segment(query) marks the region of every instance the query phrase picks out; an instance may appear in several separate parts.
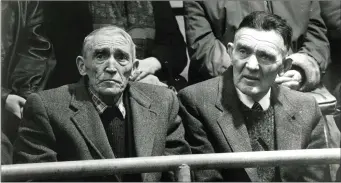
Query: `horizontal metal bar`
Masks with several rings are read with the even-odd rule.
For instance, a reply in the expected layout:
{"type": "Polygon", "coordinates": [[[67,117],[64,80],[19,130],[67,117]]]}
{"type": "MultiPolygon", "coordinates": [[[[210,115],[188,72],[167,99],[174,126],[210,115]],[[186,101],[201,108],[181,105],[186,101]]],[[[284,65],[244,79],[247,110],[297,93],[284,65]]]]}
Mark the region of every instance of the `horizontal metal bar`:
{"type": "Polygon", "coordinates": [[[250,152],[221,153],[209,154],[185,155],[164,156],[146,157],[131,158],[113,159],[90,160],[76,161],[40,163],[22,164],[7,165],[1,166],[1,171],[2,181],[13,181],[43,179],[49,179],[73,177],[94,176],[99,176],[110,175],[116,173],[134,173],[157,172],[172,170],[177,170],[177,168],[183,164],[187,164],[192,169],[203,169],[247,167],[266,166],[289,165],[301,164],[305,165],[312,164],[340,164],[340,148],[322,149],[298,150],[274,151],[250,152]]]}

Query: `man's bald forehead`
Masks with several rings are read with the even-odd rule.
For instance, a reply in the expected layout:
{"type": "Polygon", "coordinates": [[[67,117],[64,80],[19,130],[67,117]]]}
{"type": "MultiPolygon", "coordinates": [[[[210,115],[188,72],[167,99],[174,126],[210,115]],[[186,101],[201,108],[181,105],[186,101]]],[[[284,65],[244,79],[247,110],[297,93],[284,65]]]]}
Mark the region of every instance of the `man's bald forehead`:
{"type": "Polygon", "coordinates": [[[99,36],[108,36],[108,39],[112,39],[111,40],[115,39],[115,41],[121,44],[129,44],[131,47],[131,54],[134,55],[135,55],[135,46],[129,34],[122,29],[114,26],[108,26],[110,27],[105,27],[95,30],[92,32],[84,39],[82,51],[82,55],[85,57],[87,52],[92,48],[94,38],[98,37],[99,36]]]}

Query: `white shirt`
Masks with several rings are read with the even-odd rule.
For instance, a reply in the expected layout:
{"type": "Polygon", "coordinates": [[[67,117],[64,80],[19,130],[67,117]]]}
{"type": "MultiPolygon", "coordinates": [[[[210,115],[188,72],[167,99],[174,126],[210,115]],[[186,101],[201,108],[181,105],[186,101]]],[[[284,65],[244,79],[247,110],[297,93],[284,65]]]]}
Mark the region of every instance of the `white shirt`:
{"type": "MultiPolygon", "coordinates": [[[[236,87],[237,94],[239,98],[243,104],[250,108],[254,105],[255,101],[249,96],[243,93],[237,88],[236,87]]],[[[266,95],[260,100],[258,102],[261,106],[263,109],[263,111],[267,110],[269,108],[270,104],[270,98],[271,88],[270,88],[266,95]]]]}

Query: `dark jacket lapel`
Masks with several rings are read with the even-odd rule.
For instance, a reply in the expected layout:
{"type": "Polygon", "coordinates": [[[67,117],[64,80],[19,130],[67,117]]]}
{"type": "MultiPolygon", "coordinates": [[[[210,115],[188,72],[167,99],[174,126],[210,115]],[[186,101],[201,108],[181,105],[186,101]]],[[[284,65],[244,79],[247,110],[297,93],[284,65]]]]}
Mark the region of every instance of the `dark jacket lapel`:
{"type": "MultiPolygon", "coordinates": [[[[245,124],[243,115],[239,109],[239,101],[232,78],[233,78],[232,73],[232,66],[230,69],[224,73],[223,77],[221,77],[221,81],[218,86],[218,96],[216,102],[216,107],[222,111],[222,115],[218,119],[217,121],[227,141],[230,145],[234,152],[250,152],[252,151],[250,139],[245,124]]],[[[245,170],[249,176],[252,181],[259,181],[256,168],[245,168],[245,170]]]]}
{"type": "MultiPolygon", "coordinates": [[[[92,148],[99,158],[106,159],[114,158],[115,157],[112,151],[111,147],[109,143],[102,123],[98,113],[92,103],[88,93],[84,84],[84,79],[80,79],[82,80],[74,86],[75,87],[70,88],[72,95],[70,106],[71,109],[74,109],[75,113],[71,118],[72,121],[76,126],[84,138],[89,144],[91,148],[92,148]]],[[[94,159],[98,159],[95,156],[94,159]]]]}

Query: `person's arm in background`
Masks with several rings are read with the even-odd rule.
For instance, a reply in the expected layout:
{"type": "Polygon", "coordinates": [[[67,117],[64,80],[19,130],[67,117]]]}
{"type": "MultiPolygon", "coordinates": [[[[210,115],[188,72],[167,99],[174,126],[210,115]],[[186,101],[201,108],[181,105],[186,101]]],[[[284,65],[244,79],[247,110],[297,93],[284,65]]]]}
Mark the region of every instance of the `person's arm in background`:
{"type": "MultiPolygon", "coordinates": [[[[189,56],[191,61],[189,71],[189,80],[190,84],[202,81],[216,76],[221,74],[231,65],[230,58],[226,52],[226,48],[220,40],[216,36],[212,27],[211,28],[211,23],[208,19],[207,11],[205,9],[205,3],[209,4],[212,3],[218,3],[216,2],[208,2],[184,1],[185,16],[184,16],[186,31],[186,35],[188,47],[189,56]]],[[[212,12],[219,16],[222,12],[217,10],[212,12]]]]}
{"type": "Polygon", "coordinates": [[[1,165],[10,164],[12,164],[13,160],[13,147],[10,141],[6,135],[2,132],[1,133],[1,165]]]}
{"type": "Polygon", "coordinates": [[[154,74],[162,81],[172,79],[180,74],[186,66],[187,64],[186,45],[183,37],[181,33],[175,17],[173,14],[171,6],[169,2],[163,1],[158,2],[154,1],[152,2],[155,24],[155,35],[154,46],[150,50],[150,55],[152,56],[138,61],[140,62],[138,67],[140,72],[133,80],[139,80],[150,74],[154,74]]]}
{"type": "Polygon", "coordinates": [[[331,39],[341,39],[341,1],[319,1],[321,9],[321,16],[323,19],[328,29],[328,37],[331,39]]]}
{"type": "Polygon", "coordinates": [[[304,37],[304,42],[301,48],[298,48],[298,52],[288,56],[293,60],[293,65],[291,70],[290,70],[280,78],[277,78],[276,82],[280,84],[285,85],[293,89],[301,91],[310,91],[315,89],[320,83],[321,78],[327,67],[329,63],[330,55],[330,48],[329,43],[327,37],[327,29],[323,20],[320,14],[321,10],[320,9],[319,2],[312,1],[309,13],[309,21],[305,36],[304,37]]]}
{"type": "Polygon", "coordinates": [[[56,63],[56,62],[52,45],[50,41],[46,36],[46,21],[44,18],[43,10],[44,10],[42,2],[36,1],[23,1],[18,3],[22,11],[20,15],[19,15],[22,20],[20,29],[19,42],[13,44],[18,44],[18,48],[15,54],[16,64],[12,66],[13,68],[12,72],[10,75],[9,81],[11,84],[12,93],[14,93],[25,98],[32,93],[45,89],[46,83],[56,63]]]}
{"type": "Polygon", "coordinates": [[[22,97],[14,94],[10,94],[11,91],[10,90],[3,87],[1,89],[1,102],[3,107],[8,111],[16,116],[20,119],[22,118],[22,115],[23,107],[26,102],[26,100],[22,97]]]}

